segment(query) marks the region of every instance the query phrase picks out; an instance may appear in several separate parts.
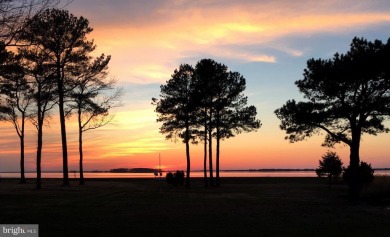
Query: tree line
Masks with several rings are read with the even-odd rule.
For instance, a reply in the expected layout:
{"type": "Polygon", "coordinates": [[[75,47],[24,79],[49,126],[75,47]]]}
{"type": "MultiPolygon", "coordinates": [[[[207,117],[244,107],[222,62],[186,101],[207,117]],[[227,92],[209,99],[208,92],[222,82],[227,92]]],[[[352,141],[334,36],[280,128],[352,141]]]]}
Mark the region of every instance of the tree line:
{"type": "MultiPolygon", "coordinates": [[[[349,189],[349,197],[354,200],[358,198],[362,184],[368,178],[362,178],[366,174],[371,177],[370,165],[360,160],[360,144],[363,133],[374,135],[390,131],[385,125],[385,120],[390,118],[390,39],[385,43],[379,40],[371,42],[363,38],[355,37],[352,41],[349,52],[342,54],[336,53],[332,59],[309,59],[301,80],[297,80],[295,84],[306,100],[301,102],[290,100],[274,112],[281,122],[280,128],[287,133],[286,139],[293,143],[304,140],[316,134],[326,133],[325,140],[322,146],[333,147],[341,142],[350,148],[350,160],[349,165],[345,170],[345,175],[349,189]]],[[[159,132],[166,134],[166,139],[181,138],[186,145],[187,169],[187,183],[190,176],[190,164],[189,145],[190,141],[195,144],[202,140],[204,147],[204,169],[205,185],[207,185],[206,163],[208,154],[210,175],[210,184],[213,185],[212,139],[216,138],[216,165],[217,185],[219,185],[219,162],[220,140],[231,137],[242,131],[253,131],[260,127],[260,121],[256,119],[256,108],[252,106],[246,106],[247,99],[242,93],[245,88],[245,80],[238,72],[228,72],[226,66],[209,59],[203,59],[198,62],[194,68],[190,65],[184,64],[174,71],[170,79],[161,88],[160,100],[152,98],[158,115],[157,122],[163,122],[159,132]]]]}
{"type": "Polygon", "coordinates": [[[158,115],[157,121],[162,123],[160,130],[161,133],[166,134],[166,138],[175,140],[180,137],[186,146],[186,158],[187,162],[186,177],[186,185],[190,187],[190,143],[196,144],[200,141],[203,142],[204,150],[204,182],[205,186],[212,185],[220,186],[220,178],[219,174],[220,166],[220,141],[234,136],[239,133],[254,131],[261,126],[260,120],[256,118],[257,111],[255,106],[247,106],[247,98],[243,93],[246,87],[246,80],[240,73],[229,71],[227,66],[210,59],[202,59],[194,67],[188,64],[182,64],[179,68],[175,70],[171,77],[161,88],[160,99],[152,98],[152,102],[156,107],[155,111],[158,115]],[[216,176],[214,181],[213,156],[213,138],[216,142],[215,168],[216,176]],[[206,174],[209,169],[209,176],[206,174]]]}
{"type": "MultiPolygon", "coordinates": [[[[108,67],[111,57],[103,54],[97,57],[92,57],[91,53],[97,48],[93,40],[88,40],[86,36],[94,30],[89,26],[89,21],[82,17],[77,17],[65,10],[51,7],[59,2],[49,1],[38,2],[31,0],[30,4],[23,7],[31,9],[32,5],[39,9],[34,16],[24,16],[23,20],[18,20],[19,25],[15,24],[16,29],[8,31],[9,35],[0,41],[0,111],[1,119],[12,123],[20,140],[20,159],[21,183],[26,182],[24,171],[24,150],[25,128],[26,122],[30,121],[35,127],[37,131],[37,143],[36,160],[37,178],[36,187],[41,189],[41,166],[44,128],[49,122],[53,109],[57,107],[60,122],[63,165],[63,185],[69,185],[68,168],[68,152],[66,128],[66,118],[73,114],[77,114],[79,145],[79,156],[80,184],[84,184],[83,169],[83,132],[104,126],[111,121],[110,109],[118,105],[118,101],[122,93],[120,89],[116,88],[116,81],[108,77],[108,67]]],[[[0,1],[0,7],[4,8],[15,1],[0,1]]]]}

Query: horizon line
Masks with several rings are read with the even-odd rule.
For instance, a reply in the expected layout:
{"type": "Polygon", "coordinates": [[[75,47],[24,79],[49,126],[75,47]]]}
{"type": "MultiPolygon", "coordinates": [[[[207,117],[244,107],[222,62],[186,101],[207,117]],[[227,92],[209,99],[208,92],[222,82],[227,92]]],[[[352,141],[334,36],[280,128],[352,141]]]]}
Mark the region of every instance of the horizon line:
{"type": "MultiPolygon", "coordinates": [[[[315,168],[266,168],[264,169],[227,169],[221,170],[219,171],[228,172],[237,172],[241,171],[242,172],[265,172],[286,171],[284,172],[293,171],[314,171],[317,169],[315,168]]],[[[113,172],[110,170],[88,170],[90,171],[85,171],[82,173],[99,173],[97,172],[106,173],[137,173],[135,172],[113,172]]],[[[42,173],[63,173],[63,171],[59,170],[49,170],[45,171],[40,172],[42,173]]],[[[373,168],[373,170],[390,170],[390,167],[383,167],[381,168],[373,168]]],[[[20,171],[0,171],[0,175],[2,173],[20,173],[20,171]]],[[[162,170],[162,172],[174,172],[180,169],[175,169],[177,170],[162,170]]],[[[73,170],[68,172],[68,174],[71,174],[76,172],[79,173],[79,170],[73,170]]],[[[204,172],[204,170],[201,170],[197,169],[195,170],[191,170],[191,172],[204,172]]],[[[25,171],[25,173],[36,173],[36,171],[34,171],[28,170],[30,171],[25,171]]],[[[157,169],[151,168],[141,168],[144,169],[156,170],[157,169]]],[[[131,168],[128,170],[137,169],[141,169],[139,168],[131,168]]],[[[147,172],[138,172],[141,173],[149,173],[147,172]]],[[[207,170],[208,173],[211,170],[207,170]]]]}

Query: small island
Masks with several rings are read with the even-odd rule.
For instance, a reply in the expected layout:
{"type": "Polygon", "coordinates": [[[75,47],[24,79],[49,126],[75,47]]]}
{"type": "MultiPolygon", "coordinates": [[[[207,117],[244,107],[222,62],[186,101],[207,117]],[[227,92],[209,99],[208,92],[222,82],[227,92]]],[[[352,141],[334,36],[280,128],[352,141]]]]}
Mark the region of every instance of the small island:
{"type": "Polygon", "coordinates": [[[110,173],[154,173],[155,171],[155,169],[151,168],[118,168],[114,169],[112,169],[111,168],[110,173]]]}

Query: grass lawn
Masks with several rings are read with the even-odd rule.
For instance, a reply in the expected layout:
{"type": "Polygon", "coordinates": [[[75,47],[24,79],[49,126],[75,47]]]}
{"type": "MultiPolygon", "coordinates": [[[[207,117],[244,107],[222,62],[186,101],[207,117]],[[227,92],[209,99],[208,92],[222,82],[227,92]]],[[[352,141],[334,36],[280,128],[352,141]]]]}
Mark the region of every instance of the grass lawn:
{"type": "Polygon", "coordinates": [[[151,179],[92,179],[87,181],[85,186],[79,186],[77,181],[71,181],[70,187],[62,187],[60,179],[45,179],[42,184],[42,190],[35,190],[34,180],[29,180],[27,184],[19,184],[17,179],[3,179],[0,183],[0,224],[39,224],[40,237],[84,236],[236,236],[390,236],[390,177],[377,177],[372,185],[363,190],[361,201],[353,204],[346,200],[347,186],[339,184],[328,189],[326,181],[315,178],[269,178],[222,178],[222,187],[203,188],[203,179],[193,179],[193,187],[189,189],[171,186],[162,181],[151,179]]]}

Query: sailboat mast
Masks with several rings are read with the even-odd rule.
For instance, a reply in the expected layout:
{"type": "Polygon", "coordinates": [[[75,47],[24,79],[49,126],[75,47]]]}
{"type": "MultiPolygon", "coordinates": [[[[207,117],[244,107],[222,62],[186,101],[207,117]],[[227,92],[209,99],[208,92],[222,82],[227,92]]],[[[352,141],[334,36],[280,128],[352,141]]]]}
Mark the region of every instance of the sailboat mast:
{"type": "Polygon", "coordinates": [[[162,175],[161,164],[161,156],[159,152],[159,168],[158,172],[161,178],[162,175]]]}

